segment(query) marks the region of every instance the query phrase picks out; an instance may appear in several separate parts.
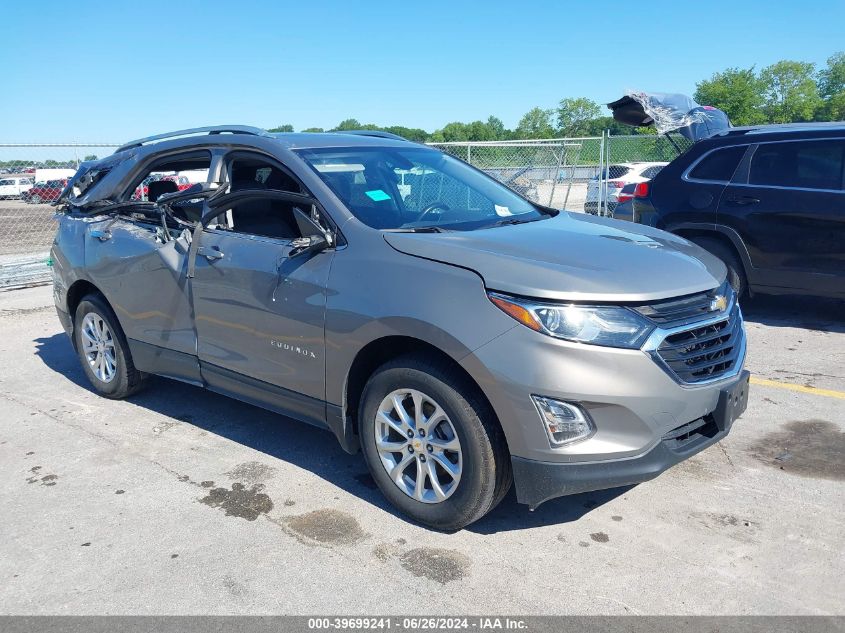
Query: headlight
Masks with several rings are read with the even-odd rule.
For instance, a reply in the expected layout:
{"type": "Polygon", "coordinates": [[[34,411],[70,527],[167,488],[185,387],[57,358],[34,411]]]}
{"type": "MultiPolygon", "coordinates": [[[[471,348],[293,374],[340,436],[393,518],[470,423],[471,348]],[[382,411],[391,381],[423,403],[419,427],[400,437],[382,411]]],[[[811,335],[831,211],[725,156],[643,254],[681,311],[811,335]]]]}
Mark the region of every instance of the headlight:
{"type": "Polygon", "coordinates": [[[488,296],[492,302],[510,316],[533,330],[555,337],[576,342],[613,347],[635,349],[640,347],[652,332],[655,326],[633,311],[621,306],[589,306],[577,304],[542,303],[520,298],[489,292],[488,296]]]}

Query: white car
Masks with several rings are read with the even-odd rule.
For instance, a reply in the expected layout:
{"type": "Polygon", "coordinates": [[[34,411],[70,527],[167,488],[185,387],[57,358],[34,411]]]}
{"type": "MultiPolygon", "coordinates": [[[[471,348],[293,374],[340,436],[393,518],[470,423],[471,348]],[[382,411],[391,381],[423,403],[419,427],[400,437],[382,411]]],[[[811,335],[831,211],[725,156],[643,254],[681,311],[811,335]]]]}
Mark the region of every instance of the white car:
{"type": "Polygon", "coordinates": [[[22,194],[33,186],[33,182],[31,178],[27,177],[12,177],[8,178],[0,179],[0,199],[13,198],[19,198],[22,194]]]}
{"type": "MultiPolygon", "coordinates": [[[[608,212],[613,212],[618,202],[618,195],[624,186],[628,184],[651,180],[668,162],[630,162],[609,165],[607,169],[607,187],[603,196],[605,203],[601,207],[608,212]]],[[[585,203],[585,212],[592,214],[597,214],[599,210],[600,184],[606,175],[602,174],[601,180],[598,174],[589,181],[585,203]]]]}

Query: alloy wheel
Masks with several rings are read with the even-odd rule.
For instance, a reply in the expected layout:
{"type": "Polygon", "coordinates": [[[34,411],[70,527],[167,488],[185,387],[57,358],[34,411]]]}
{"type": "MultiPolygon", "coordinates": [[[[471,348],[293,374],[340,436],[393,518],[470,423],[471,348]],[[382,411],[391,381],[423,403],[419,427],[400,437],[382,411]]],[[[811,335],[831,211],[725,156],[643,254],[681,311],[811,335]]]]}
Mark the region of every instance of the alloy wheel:
{"type": "Polygon", "coordinates": [[[388,394],[382,401],[378,409],[374,426],[376,447],[382,465],[394,484],[408,496],[423,503],[440,503],[454,494],[460,481],[463,465],[461,445],[454,426],[443,408],[432,398],[423,392],[413,389],[400,389],[388,394]]]}
{"type": "Polygon", "coordinates": [[[117,372],[117,364],[114,339],[111,331],[104,319],[98,313],[90,312],[84,316],[81,326],[81,341],[84,355],[89,367],[94,375],[103,383],[108,383],[113,380],[117,372]]]}

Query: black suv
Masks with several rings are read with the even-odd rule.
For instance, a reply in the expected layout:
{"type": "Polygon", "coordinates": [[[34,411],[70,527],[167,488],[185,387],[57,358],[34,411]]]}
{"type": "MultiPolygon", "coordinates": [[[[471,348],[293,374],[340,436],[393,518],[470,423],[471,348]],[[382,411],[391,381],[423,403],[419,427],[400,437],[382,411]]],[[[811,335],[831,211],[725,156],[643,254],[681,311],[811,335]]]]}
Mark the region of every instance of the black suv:
{"type": "Polygon", "coordinates": [[[721,258],[728,265],[730,282],[739,293],[802,294],[845,298],[845,122],[731,128],[699,142],[664,168],[654,179],[637,187],[634,200],[634,218],[637,222],[667,230],[691,240],[721,258]]]}

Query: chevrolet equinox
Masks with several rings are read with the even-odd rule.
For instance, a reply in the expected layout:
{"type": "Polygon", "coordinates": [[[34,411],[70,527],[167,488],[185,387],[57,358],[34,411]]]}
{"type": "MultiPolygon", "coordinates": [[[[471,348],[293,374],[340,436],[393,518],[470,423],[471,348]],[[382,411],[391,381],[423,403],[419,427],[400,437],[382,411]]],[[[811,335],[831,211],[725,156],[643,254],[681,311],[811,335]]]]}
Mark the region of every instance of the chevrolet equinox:
{"type": "Polygon", "coordinates": [[[60,197],[59,227],[52,250],[55,304],[93,389],[107,398],[122,398],[137,392],[153,374],[201,386],[329,430],[350,454],[360,450],[378,487],[391,503],[417,522],[443,530],[456,530],[486,515],[515,485],[517,500],[533,508],[554,497],[644,482],[725,437],[748,401],[748,372],[743,370],[746,347],[741,311],[721,261],[683,238],[650,227],[550,209],[529,201],[474,167],[433,149],[384,133],[273,134],[246,126],[217,126],[159,135],[128,143],[107,158],[83,163],[60,197]]]}

